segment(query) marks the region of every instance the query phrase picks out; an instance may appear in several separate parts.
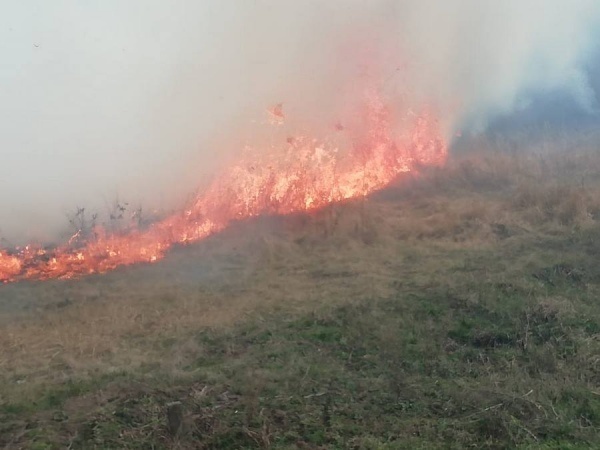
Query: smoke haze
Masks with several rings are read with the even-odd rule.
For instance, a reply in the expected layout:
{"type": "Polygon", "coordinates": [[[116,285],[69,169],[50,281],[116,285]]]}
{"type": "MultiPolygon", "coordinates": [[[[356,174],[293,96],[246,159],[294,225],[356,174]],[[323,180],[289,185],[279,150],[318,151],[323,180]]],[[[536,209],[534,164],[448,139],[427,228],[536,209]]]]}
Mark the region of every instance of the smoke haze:
{"type": "Polygon", "coordinates": [[[572,110],[588,116],[596,115],[599,67],[597,46],[600,4],[592,0],[551,1],[421,0],[410,1],[323,0],[191,1],[33,1],[11,2],[4,0],[0,4],[0,235],[12,240],[51,239],[66,227],[65,212],[77,205],[100,210],[117,196],[150,209],[176,207],[231,154],[246,142],[265,138],[265,108],[281,102],[290,118],[318,131],[334,120],[361,65],[375,62],[390,97],[402,100],[407,107],[431,104],[438,112],[449,139],[459,130],[481,130],[498,120],[528,109],[553,96],[571,104],[572,110]]]}

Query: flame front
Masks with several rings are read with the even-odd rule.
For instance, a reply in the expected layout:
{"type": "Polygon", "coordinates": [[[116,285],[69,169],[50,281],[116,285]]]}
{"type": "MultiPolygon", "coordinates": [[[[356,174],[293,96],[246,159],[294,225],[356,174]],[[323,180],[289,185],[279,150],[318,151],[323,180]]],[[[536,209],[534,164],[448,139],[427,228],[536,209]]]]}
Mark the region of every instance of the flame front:
{"type": "MultiPolygon", "coordinates": [[[[97,228],[94,237],[77,249],[69,242],[52,250],[45,250],[29,246],[11,251],[0,250],[0,283],[29,279],[69,278],[95,273],[103,273],[121,266],[144,262],[149,263],[160,260],[171,246],[199,241],[227,227],[231,222],[264,214],[287,214],[318,209],[335,202],[364,196],[383,188],[403,172],[415,171],[419,165],[443,165],[447,156],[447,147],[442,137],[437,120],[427,110],[418,115],[410,112],[401,118],[407,132],[395,135],[391,111],[376,91],[368,91],[361,110],[362,124],[355,136],[337,122],[335,130],[352,135],[350,148],[341,149],[330,140],[319,140],[302,136],[289,138],[278,147],[266,150],[248,149],[235,165],[225,169],[204,192],[198,195],[191,205],[182,213],[171,216],[145,229],[134,230],[124,234],[109,234],[97,228]]],[[[281,124],[284,117],[281,104],[269,113],[281,124]]]]}

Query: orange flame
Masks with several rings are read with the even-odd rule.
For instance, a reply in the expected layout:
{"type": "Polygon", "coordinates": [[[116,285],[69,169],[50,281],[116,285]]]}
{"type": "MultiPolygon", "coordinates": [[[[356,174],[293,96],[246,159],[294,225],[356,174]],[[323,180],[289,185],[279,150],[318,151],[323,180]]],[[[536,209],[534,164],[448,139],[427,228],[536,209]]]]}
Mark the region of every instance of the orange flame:
{"type": "MultiPolygon", "coordinates": [[[[341,151],[333,143],[326,140],[321,141],[303,136],[288,137],[281,147],[267,151],[250,151],[235,164],[222,172],[207,189],[196,198],[183,213],[171,216],[145,229],[137,229],[124,234],[108,234],[101,228],[95,229],[95,237],[77,249],[69,242],[50,251],[29,246],[12,251],[0,250],[0,283],[29,279],[69,278],[95,273],[103,273],[121,266],[144,262],[151,263],[160,260],[172,245],[195,242],[222,230],[233,221],[265,214],[287,214],[318,209],[335,202],[364,196],[385,187],[401,173],[413,171],[420,165],[440,165],[446,161],[447,147],[441,135],[438,123],[426,110],[419,115],[409,112],[403,119],[410,131],[401,136],[394,136],[391,111],[376,92],[368,91],[364,105],[361,134],[352,139],[351,148],[341,151]]],[[[277,124],[284,119],[280,104],[270,112],[277,124]]],[[[348,131],[340,126],[337,131],[348,131]]]]}

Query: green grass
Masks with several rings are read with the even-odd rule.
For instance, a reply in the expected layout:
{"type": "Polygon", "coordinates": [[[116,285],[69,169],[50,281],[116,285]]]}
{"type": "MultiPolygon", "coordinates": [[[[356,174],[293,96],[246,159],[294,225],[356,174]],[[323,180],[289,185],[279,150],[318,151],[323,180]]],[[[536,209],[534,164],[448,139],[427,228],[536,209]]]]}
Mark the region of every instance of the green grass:
{"type": "MultiPolygon", "coordinates": [[[[0,447],[34,449],[147,448],[273,448],[406,449],[465,448],[580,449],[600,447],[600,264],[600,225],[595,219],[537,222],[536,205],[512,217],[511,191],[474,193],[453,175],[446,193],[429,186],[372,199],[373,206],[358,205],[362,215],[341,234],[319,226],[319,218],[295,228],[291,234],[262,235],[234,255],[261,253],[252,274],[237,284],[209,284],[220,297],[206,287],[186,296],[196,302],[208,295],[211,302],[204,311],[234,306],[244,312],[222,327],[173,318],[178,307],[179,295],[143,307],[157,309],[166,328],[151,328],[155,316],[133,331],[129,322],[120,325],[120,335],[113,337],[120,358],[146,351],[138,364],[117,363],[104,353],[92,357],[114,365],[79,372],[75,363],[61,383],[34,374],[48,375],[38,366],[5,365],[9,370],[0,399],[0,447]],[[167,405],[176,400],[183,404],[183,425],[176,437],[167,431],[167,405]],[[176,363],[162,363],[184,347],[191,349],[176,363]],[[295,302],[256,301],[274,294],[295,302]],[[406,211],[421,211],[422,217],[408,218],[406,211]],[[21,376],[33,385],[13,383],[21,376]],[[254,299],[249,310],[241,307],[250,298],[254,299]],[[481,200],[486,207],[471,207],[481,200]],[[472,200],[459,203],[461,195],[472,200]]],[[[83,351],[77,358],[88,360],[83,351]]]]}
{"type": "MultiPolygon", "coordinates": [[[[596,289],[586,278],[574,280],[565,271],[555,270],[558,260],[539,270],[548,273],[549,280],[529,273],[507,281],[502,273],[450,286],[442,282],[406,288],[401,283],[391,297],[356,299],[334,309],[325,305],[299,317],[280,314],[264,315],[226,332],[200,331],[195,338],[205,351],[174,380],[166,374],[133,374],[124,393],[95,404],[93,410],[77,413],[70,448],[168,448],[175,445],[165,428],[164,407],[171,400],[183,401],[187,423],[175,442],[184,447],[197,445],[209,448],[294,448],[298,446],[336,448],[517,448],[589,448],[599,444],[600,394],[592,389],[598,382],[598,327],[595,300],[596,289]],[[549,295],[571,299],[575,309],[566,314],[557,306],[546,302],[549,295]]],[[[24,417],[53,416],[27,434],[33,448],[60,448],[63,443],[39,440],[43,436],[61,436],[68,417],[58,414],[67,399],[108,389],[106,378],[83,386],[76,383],[50,389],[33,405],[4,405],[1,411],[5,422],[24,417]]],[[[465,260],[476,258],[493,272],[498,261],[491,253],[484,262],[479,251],[463,253],[465,260]]],[[[165,347],[177,344],[169,339],[165,347]]]]}

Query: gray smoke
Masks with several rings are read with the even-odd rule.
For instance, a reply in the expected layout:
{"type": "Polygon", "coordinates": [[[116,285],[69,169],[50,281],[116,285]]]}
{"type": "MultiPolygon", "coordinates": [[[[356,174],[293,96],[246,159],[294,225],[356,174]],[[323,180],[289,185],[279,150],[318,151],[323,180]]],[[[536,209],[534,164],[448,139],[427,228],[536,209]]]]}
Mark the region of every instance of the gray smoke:
{"type": "Polygon", "coordinates": [[[413,2],[407,8],[403,20],[407,45],[422,69],[417,76],[426,92],[445,102],[451,126],[483,127],[496,116],[505,115],[528,106],[534,96],[559,92],[567,93],[584,110],[591,112],[598,106],[585,65],[593,57],[599,34],[600,3],[592,0],[565,1],[559,0],[508,0],[504,1],[478,0],[445,1],[422,0],[413,2]],[[456,99],[455,112],[451,114],[451,105],[456,99]]]}
{"type": "Polygon", "coordinates": [[[29,0],[0,3],[0,235],[15,241],[53,238],[66,227],[65,213],[77,205],[100,211],[117,197],[150,210],[175,208],[238,147],[261,136],[265,108],[282,101],[286,112],[312,126],[334,120],[333,111],[344,102],[345,89],[367,53],[377,60],[391,93],[417,105],[426,101],[438,110],[449,139],[458,130],[481,130],[492,120],[530,106],[533,99],[561,91],[583,111],[595,111],[597,101],[589,73],[598,34],[600,4],[592,0],[551,1],[547,0],[414,0],[408,1],[368,0],[217,0],[168,2],[156,0],[86,2],[29,0]]]}

